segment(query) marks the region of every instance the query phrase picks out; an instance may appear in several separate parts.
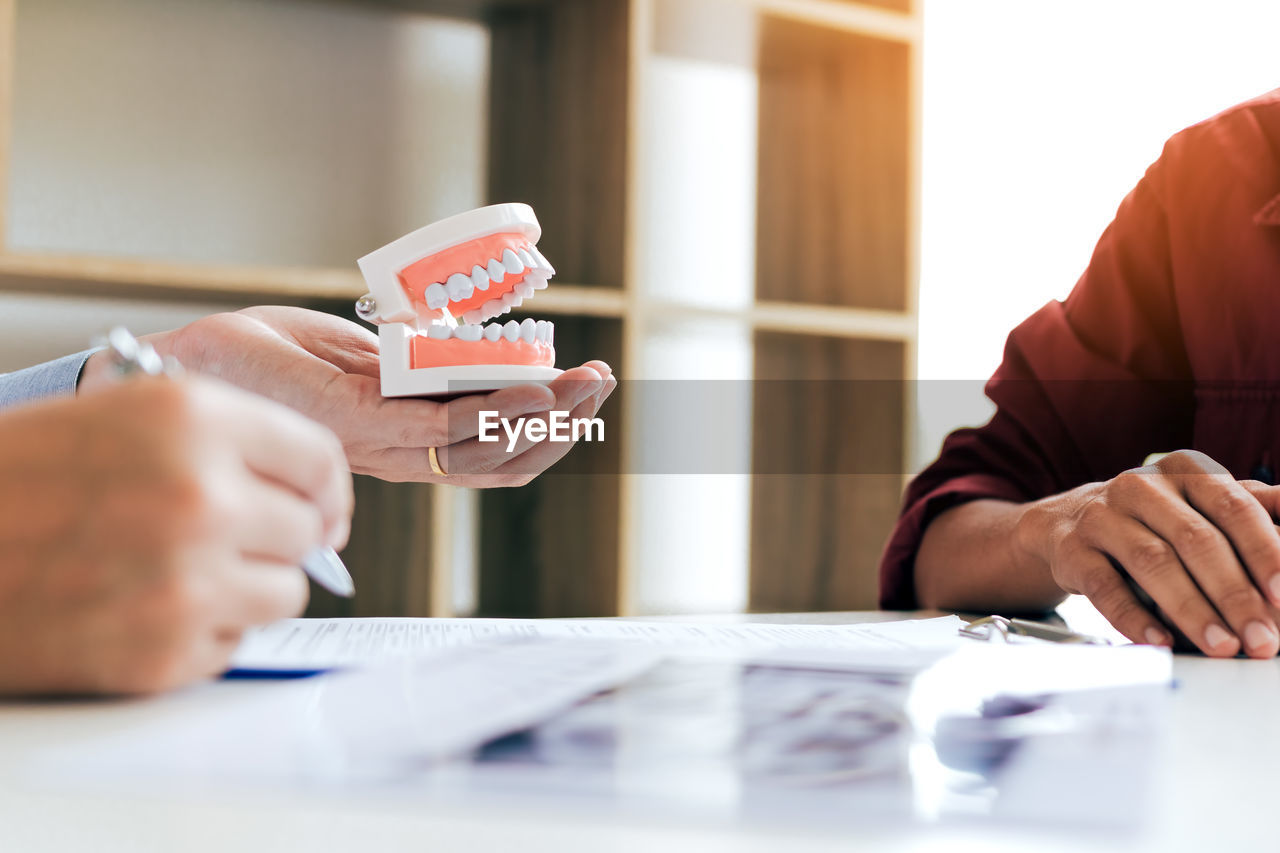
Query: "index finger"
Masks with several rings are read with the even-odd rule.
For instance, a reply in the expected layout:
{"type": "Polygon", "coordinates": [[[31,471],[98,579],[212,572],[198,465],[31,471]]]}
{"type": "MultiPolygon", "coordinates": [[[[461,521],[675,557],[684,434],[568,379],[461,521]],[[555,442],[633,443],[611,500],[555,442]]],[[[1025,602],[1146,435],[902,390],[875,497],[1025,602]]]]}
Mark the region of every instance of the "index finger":
{"type": "Polygon", "coordinates": [[[353,499],[352,483],[341,444],[328,429],[281,404],[230,388],[216,390],[219,422],[235,440],[246,465],[254,474],[288,488],[314,504],[322,515],[327,544],[341,544],[349,533],[353,499]]]}
{"type": "Polygon", "coordinates": [[[1272,514],[1251,491],[1228,475],[1207,474],[1203,475],[1189,475],[1183,478],[1183,489],[1186,500],[1226,535],[1257,586],[1274,606],[1280,607],[1280,540],[1272,514]]]}
{"type": "Polygon", "coordinates": [[[1249,493],[1260,505],[1272,520],[1273,524],[1280,520],[1280,486],[1272,485],[1256,480],[1244,480],[1239,482],[1240,487],[1249,493]]]}

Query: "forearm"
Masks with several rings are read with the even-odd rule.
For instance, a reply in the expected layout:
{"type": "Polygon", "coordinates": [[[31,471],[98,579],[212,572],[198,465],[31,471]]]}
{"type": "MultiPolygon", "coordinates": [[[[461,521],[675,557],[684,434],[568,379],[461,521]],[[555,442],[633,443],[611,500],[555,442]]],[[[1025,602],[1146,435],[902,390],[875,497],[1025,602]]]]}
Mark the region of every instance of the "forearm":
{"type": "Polygon", "coordinates": [[[1035,503],[1020,504],[994,500],[980,500],[966,503],[942,513],[929,524],[918,551],[914,573],[917,596],[922,607],[977,612],[1035,612],[1053,609],[1066,595],[1053,580],[1048,565],[1029,544],[1048,534],[1033,529],[1038,523],[1035,503]]]}

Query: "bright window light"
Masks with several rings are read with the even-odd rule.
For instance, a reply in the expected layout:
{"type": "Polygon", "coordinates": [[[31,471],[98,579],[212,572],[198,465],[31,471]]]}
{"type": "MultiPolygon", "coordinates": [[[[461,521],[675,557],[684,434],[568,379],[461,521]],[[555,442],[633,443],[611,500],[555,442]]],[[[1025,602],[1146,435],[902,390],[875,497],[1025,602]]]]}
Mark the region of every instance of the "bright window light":
{"type": "MultiPolygon", "coordinates": [[[[1086,266],[1093,247],[1120,203],[1172,134],[1227,107],[1280,85],[1276,62],[1276,33],[1280,33],[1280,5],[1271,0],[1076,0],[1054,3],[1019,0],[929,0],[924,9],[923,215],[919,369],[921,379],[986,379],[999,363],[1005,338],[1016,323],[1049,300],[1065,297],[1086,266]]],[[[990,414],[977,380],[939,394],[922,393],[918,457],[926,461],[935,455],[942,437],[954,427],[983,420],[990,414]]]]}

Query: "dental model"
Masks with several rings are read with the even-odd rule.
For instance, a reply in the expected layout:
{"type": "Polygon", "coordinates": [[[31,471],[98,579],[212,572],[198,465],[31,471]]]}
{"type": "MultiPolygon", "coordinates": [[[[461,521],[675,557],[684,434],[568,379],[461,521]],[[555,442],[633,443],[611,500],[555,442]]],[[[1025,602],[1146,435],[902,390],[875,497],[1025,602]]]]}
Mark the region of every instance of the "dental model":
{"type": "Polygon", "coordinates": [[[547,382],[562,373],[555,368],[554,331],[551,322],[530,320],[486,323],[510,312],[539,290],[545,289],[554,270],[536,247],[542,231],[532,208],[524,204],[501,204],[466,212],[427,226],[361,258],[357,263],[371,292],[356,302],[357,315],[379,327],[382,395],[386,397],[427,396],[486,391],[532,382],[547,382]]]}

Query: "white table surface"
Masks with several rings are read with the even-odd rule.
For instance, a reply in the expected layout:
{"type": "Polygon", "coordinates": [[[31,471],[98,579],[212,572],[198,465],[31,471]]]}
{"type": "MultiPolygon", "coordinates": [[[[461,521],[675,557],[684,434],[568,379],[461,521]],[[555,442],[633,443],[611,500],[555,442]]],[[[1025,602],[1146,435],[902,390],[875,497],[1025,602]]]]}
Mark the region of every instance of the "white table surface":
{"type": "MultiPolygon", "coordinates": [[[[231,793],[195,802],[174,796],[74,791],[33,786],[28,771],[34,757],[59,744],[166,719],[218,702],[233,702],[260,687],[252,682],[218,682],[150,700],[14,704],[0,704],[0,851],[169,851],[284,850],[333,851],[443,850],[530,851],[600,850],[605,851],[813,851],[867,849],[894,851],[1042,850],[1051,851],[1213,851],[1233,848],[1271,850],[1280,846],[1275,768],[1280,767],[1280,661],[1212,660],[1180,656],[1175,663],[1176,689],[1172,705],[1171,730],[1143,833],[1135,839],[1025,831],[992,834],[912,827],[832,835],[737,830],[520,812],[449,811],[364,799],[340,802],[286,789],[242,798],[231,793]]],[[[909,614],[831,613],[780,617],[722,617],[718,619],[844,623],[904,617],[909,614]]]]}

